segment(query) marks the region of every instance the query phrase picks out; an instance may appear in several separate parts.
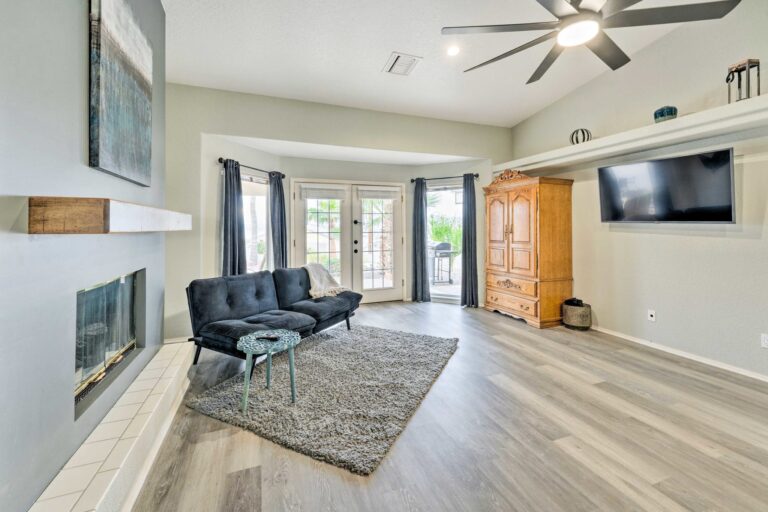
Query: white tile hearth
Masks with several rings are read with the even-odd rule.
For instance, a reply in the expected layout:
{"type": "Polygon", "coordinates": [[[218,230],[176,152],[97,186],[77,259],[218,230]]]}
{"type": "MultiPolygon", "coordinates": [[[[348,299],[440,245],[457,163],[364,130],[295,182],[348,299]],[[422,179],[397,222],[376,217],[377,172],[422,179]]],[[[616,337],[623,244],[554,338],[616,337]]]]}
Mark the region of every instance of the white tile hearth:
{"type": "Polygon", "coordinates": [[[145,468],[149,467],[189,383],[187,372],[191,364],[193,345],[189,343],[172,343],[163,346],[50,484],[29,512],[117,512],[131,499],[144,477],[145,468]]]}

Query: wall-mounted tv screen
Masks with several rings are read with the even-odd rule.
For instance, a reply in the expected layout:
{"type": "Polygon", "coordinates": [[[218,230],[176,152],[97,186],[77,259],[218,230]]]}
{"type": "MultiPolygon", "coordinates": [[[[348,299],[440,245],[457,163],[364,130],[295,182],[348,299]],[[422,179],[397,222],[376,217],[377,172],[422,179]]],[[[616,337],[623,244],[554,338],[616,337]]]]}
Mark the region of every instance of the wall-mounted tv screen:
{"type": "Polygon", "coordinates": [[[667,222],[734,223],[733,149],[680,157],[606,167],[598,169],[602,222],[646,222],[650,223],[667,222]]]}

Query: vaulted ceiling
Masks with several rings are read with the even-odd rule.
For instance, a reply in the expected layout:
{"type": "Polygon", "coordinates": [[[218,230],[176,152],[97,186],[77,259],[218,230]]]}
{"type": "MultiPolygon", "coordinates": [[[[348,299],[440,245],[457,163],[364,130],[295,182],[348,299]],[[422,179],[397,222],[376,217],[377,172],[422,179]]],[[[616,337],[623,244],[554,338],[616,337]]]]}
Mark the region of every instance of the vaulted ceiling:
{"type": "MultiPolygon", "coordinates": [[[[511,127],[578,87],[610,70],[585,48],[568,49],[541,81],[528,86],[525,82],[549,50],[551,42],[466,74],[463,70],[531,40],[544,32],[443,36],[439,33],[442,26],[553,21],[553,16],[533,0],[344,0],[322,1],[296,0],[163,0],[167,13],[167,77],[171,82],[398,113],[511,127]],[[424,58],[410,76],[391,75],[381,71],[393,50],[424,58]],[[450,45],[457,45],[461,52],[452,58],[445,52],[450,45]]],[[[610,29],[608,34],[631,56],[677,27],[671,26],[610,29]]],[[[648,7],[690,3],[703,0],[645,0],[635,7],[648,7]]],[[[605,0],[584,0],[582,5],[599,9],[605,0]]]]}

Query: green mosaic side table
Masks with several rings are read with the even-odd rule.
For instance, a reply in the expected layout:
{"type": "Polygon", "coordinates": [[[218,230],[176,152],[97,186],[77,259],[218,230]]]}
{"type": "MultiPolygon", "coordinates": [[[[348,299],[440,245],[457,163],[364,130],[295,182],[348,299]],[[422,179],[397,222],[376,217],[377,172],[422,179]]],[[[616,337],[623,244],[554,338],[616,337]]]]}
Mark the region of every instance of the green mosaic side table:
{"type": "Polygon", "coordinates": [[[296,399],[295,380],[294,349],[301,341],[300,335],[293,331],[281,329],[254,332],[239,339],[236,348],[246,354],[246,368],[244,376],[244,388],[242,402],[242,411],[246,414],[251,374],[254,362],[254,356],[267,355],[266,376],[266,388],[269,389],[271,383],[272,355],[288,350],[291,391],[291,400],[294,404],[296,399]]]}

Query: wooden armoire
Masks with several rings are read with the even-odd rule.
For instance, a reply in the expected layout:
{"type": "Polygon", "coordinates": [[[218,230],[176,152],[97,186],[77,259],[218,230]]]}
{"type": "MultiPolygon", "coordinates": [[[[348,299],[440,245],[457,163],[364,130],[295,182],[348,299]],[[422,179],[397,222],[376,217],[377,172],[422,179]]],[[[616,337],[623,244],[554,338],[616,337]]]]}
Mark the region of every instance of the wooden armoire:
{"type": "Polygon", "coordinates": [[[564,300],[572,296],[572,180],[526,176],[517,171],[506,170],[484,189],[486,196],[486,287],[485,308],[523,319],[530,325],[541,328],[556,326],[562,322],[561,307],[564,300]]]}

